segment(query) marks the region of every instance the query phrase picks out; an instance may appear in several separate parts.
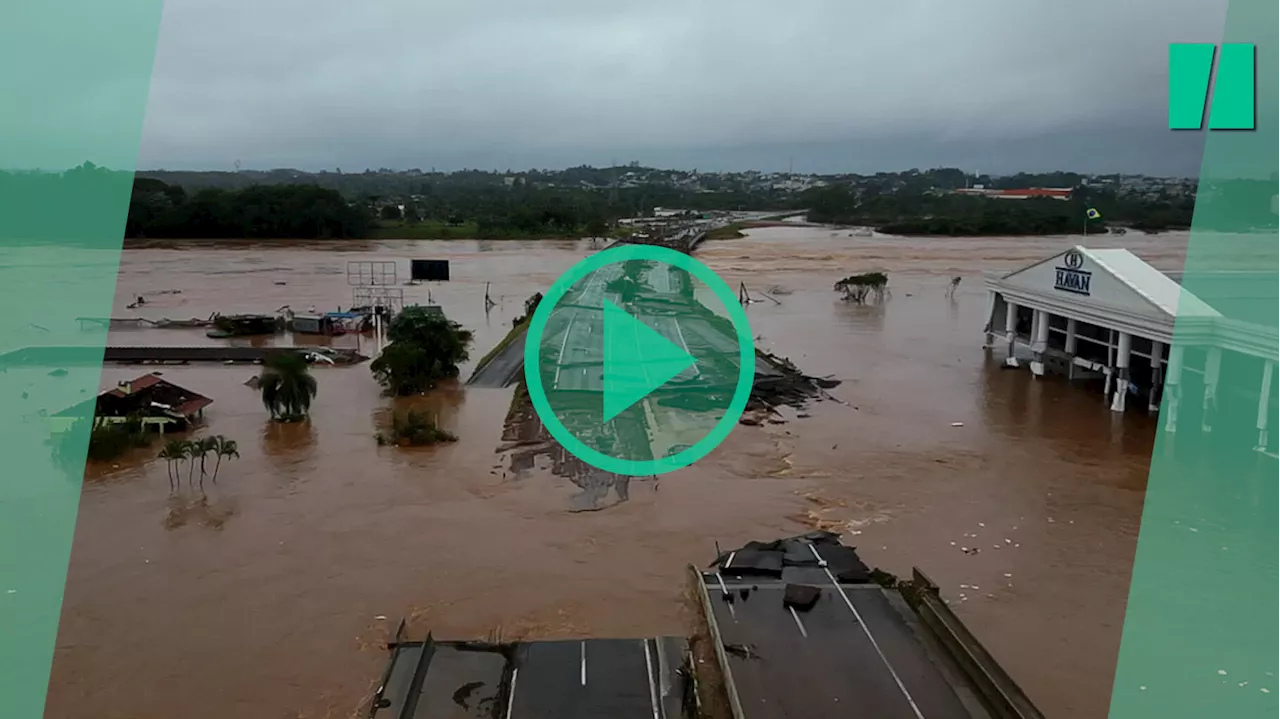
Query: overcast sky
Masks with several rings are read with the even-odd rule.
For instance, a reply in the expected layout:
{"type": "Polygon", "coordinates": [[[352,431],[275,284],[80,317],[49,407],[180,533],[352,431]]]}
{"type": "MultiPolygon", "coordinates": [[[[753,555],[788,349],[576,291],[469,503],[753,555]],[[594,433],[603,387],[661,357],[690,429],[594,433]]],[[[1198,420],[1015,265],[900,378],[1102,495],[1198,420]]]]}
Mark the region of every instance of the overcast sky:
{"type": "Polygon", "coordinates": [[[669,167],[814,171],[869,171],[957,165],[985,172],[1055,169],[1197,175],[1203,134],[1167,130],[1167,44],[1221,39],[1225,0],[640,0],[166,0],[138,167],[148,169],[231,169],[238,159],[244,168],[516,168],[637,161],[669,167]]]}

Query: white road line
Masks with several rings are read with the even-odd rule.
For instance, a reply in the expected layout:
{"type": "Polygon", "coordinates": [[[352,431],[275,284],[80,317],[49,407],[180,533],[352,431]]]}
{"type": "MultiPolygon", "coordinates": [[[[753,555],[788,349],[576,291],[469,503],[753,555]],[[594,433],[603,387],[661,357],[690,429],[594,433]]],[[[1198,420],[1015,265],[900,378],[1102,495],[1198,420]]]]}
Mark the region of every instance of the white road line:
{"type": "Polygon", "coordinates": [[[718,570],[715,575],[719,583],[724,599],[728,605],[731,616],[736,623],[736,613],[732,597],[726,585],[722,576],[718,570]]]}
{"type": "Polygon", "coordinates": [[[807,638],[807,631],[794,607],[790,606],[788,608],[802,636],[803,637],[807,638]]]}
{"type": "Polygon", "coordinates": [[[505,715],[505,719],[511,719],[513,712],[514,700],[518,675],[518,667],[513,669],[511,683],[509,689],[509,693],[506,711],[505,715]]]}
{"type": "Polygon", "coordinates": [[[651,703],[652,715],[654,719],[660,719],[660,704],[658,700],[655,682],[654,683],[652,658],[648,640],[642,640],[642,644],[644,649],[646,664],[646,673],[648,681],[651,703]]]}
{"type": "MultiPolygon", "coordinates": [[[[684,351],[691,356],[693,356],[689,349],[687,342],[683,334],[682,328],[678,318],[673,318],[677,333],[684,351]]],[[[701,374],[695,357],[695,361],[692,366],[696,377],[700,377],[701,374]]]]}
{"type": "Polygon", "coordinates": [[[585,640],[580,645],[580,676],[581,686],[587,686],[587,670],[586,647],[585,640]]]}
{"type": "Polygon", "coordinates": [[[923,714],[873,636],[866,623],[828,567],[826,560],[821,557],[812,543],[807,545],[814,556],[853,615],[856,622],[862,629],[897,686],[909,704],[917,719],[925,719],[923,714]]]}
{"type": "Polygon", "coordinates": [[[557,362],[556,371],[553,380],[553,389],[559,389],[558,385],[562,366],[564,365],[564,359],[565,347],[573,329],[573,325],[577,318],[577,312],[569,317],[569,322],[565,329],[564,334],[557,358],[557,362]]]}

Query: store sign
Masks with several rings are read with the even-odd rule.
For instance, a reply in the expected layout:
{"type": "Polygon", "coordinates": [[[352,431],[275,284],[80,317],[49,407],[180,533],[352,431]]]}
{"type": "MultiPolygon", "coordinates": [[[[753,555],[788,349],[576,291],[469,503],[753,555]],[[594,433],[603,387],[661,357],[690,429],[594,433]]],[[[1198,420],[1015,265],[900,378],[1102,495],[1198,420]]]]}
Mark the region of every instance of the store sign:
{"type": "Polygon", "coordinates": [[[1063,266],[1055,268],[1055,289],[1087,296],[1090,295],[1091,272],[1083,270],[1084,259],[1081,253],[1074,251],[1069,251],[1063,257],[1063,266]]]}

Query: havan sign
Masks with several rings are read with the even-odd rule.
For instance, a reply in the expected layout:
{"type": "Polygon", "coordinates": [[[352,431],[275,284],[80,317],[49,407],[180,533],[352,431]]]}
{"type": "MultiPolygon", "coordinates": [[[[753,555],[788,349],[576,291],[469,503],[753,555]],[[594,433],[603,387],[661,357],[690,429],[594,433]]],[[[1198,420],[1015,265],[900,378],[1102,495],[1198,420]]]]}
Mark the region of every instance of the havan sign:
{"type": "Polygon", "coordinates": [[[1063,256],[1063,266],[1055,268],[1055,289],[1082,295],[1090,296],[1091,272],[1081,269],[1084,259],[1081,253],[1074,251],[1070,251],[1063,256]]]}

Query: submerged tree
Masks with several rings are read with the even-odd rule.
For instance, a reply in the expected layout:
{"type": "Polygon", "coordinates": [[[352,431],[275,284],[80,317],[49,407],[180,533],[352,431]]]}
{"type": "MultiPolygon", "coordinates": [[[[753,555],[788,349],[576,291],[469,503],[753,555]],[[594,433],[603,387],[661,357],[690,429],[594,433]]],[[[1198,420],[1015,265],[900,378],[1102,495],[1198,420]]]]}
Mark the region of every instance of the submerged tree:
{"type": "Polygon", "coordinates": [[[193,440],[182,440],[176,439],[168,440],[157,457],[165,460],[171,491],[176,491],[180,483],[180,464],[185,461],[192,463],[188,467],[188,485],[192,486],[195,467],[198,458],[201,473],[198,487],[203,491],[203,482],[206,475],[211,476],[215,484],[219,468],[223,458],[239,458],[236,442],[221,435],[216,435],[193,440]],[[217,458],[212,473],[206,471],[206,461],[210,454],[217,458]]]}
{"type": "Polygon", "coordinates": [[[469,358],[468,347],[474,334],[438,313],[414,306],[406,308],[395,317],[388,330],[389,344],[370,366],[374,376],[391,394],[403,396],[424,392],[434,387],[439,380],[457,376],[460,364],[469,358]]]}
{"type": "Polygon", "coordinates": [[[317,392],[317,384],[304,358],[295,352],[280,352],[268,358],[260,377],[260,389],[263,405],[269,410],[272,419],[282,421],[296,421],[305,417],[317,392]]]}
{"type": "Polygon", "coordinates": [[[214,438],[216,442],[214,449],[217,459],[212,474],[212,481],[216,484],[219,468],[224,458],[229,459],[239,458],[237,443],[220,435],[214,438]]]}
{"type": "Polygon", "coordinates": [[[863,304],[869,297],[878,302],[883,301],[887,293],[887,275],[880,272],[873,272],[849,276],[835,283],[833,290],[842,292],[845,301],[863,304]]]}
{"type": "Polygon", "coordinates": [[[380,433],[374,436],[379,445],[391,444],[399,446],[425,446],[439,443],[456,441],[458,437],[439,427],[431,415],[421,410],[410,409],[404,412],[393,413],[390,433],[380,433]]]}
{"type": "Polygon", "coordinates": [[[178,465],[187,458],[186,444],[183,440],[173,439],[166,442],[158,457],[165,460],[171,491],[176,491],[180,481],[180,471],[178,465]]]}

